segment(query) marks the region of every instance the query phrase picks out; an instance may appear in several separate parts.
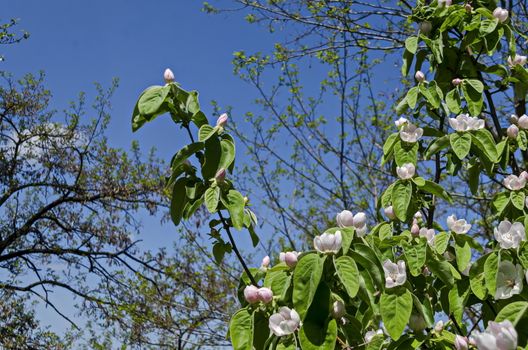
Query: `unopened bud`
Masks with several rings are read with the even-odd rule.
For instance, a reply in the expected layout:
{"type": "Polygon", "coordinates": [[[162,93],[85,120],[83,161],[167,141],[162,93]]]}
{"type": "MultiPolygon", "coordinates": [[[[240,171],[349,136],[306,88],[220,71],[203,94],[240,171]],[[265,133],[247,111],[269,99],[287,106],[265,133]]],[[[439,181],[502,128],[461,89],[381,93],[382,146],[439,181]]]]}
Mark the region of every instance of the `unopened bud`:
{"type": "Polygon", "coordinates": [[[466,3],[464,7],[467,13],[469,14],[473,11],[473,7],[470,5],[472,4],[466,3]]]}
{"type": "Polygon", "coordinates": [[[224,127],[227,123],[228,119],[228,115],[225,113],[223,113],[217,120],[217,121],[216,125],[220,127],[224,127]]]}
{"type": "Polygon", "coordinates": [[[391,206],[384,208],[384,212],[386,217],[390,220],[394,220],[396,218],[393,207],[391,206]]]}
{"type": "Polygon", "coordinates": [[[175,78],[173,73],[171,69],[167,68],[164,72],[164,76],[163,74],[164,79],[167,84],[173,82],[175,78]]]}
{"type": "Polygon", "coordinates": [[[420,31],[421,32],[427,35],[428,34],[430,33],[432,29],[432,25],[431,22],[427,21],[423,21],[425,22],[421,22],[419,27],[420,31]]]}
{"type": "Polygon", "coordinates": [[[365,227],[366,220],[367,218],[365,213],[363,212],[358,212],[353,218],[353,226],[357,228],[362,228],[364,225],[365,227]]]}
{"type": "Polygon", "coordinates": [[[244,198],[244,204],[248,204],[249,200],[250,199],[246,196],[244,196],[243,200],[244,198]]]}
{"type": "Polygon", "coordinates": [[[415,236],[419,235],[420,228],[417,224],[413,224],[411,228],[411,234],[413,234],[415,236]]]}
{"type": "Polygon", "coordinates": [[[264,287],[263,288],[259,288],[257,292],[258,294],[259,300],[266,304],[272,301],[273,299],[273,294],[271,289],[264,287]]]}
{"type": "Polygon", "coordinates": [[[454,86],[458,86],[458,85],[462,84],[463,80],[462,82],[462,79],[458,78],[454,78],[452,81],[452,83],[454,86]]]}
{"type": "Polygon", "coordinates": [[[524,129],[528,129],[528,116],[525,114],[523,114],[518,120],[518,124],[519,128],[524,129]]]}
{"type": "Polygon", "coordinates": [[[425,74],[421,71],[417,71],[415,74],[415,78],[418,82],[422,82],[425,81],[425,74]]]}
{"type": "Polygon", "coordinates": [[[434,329],[437,333],[441,333],[442,332],[444,328],[444,324],[442,320],[439,321],[435,324],[434,329]]]}
{"type": "Polygon", "coordinates": [[[456,350],[468,350],[469,346],[468,345],[468,339],[465,337],[458,335],[456,335],[454,343],[456,350]]]}
{"type": "Polygon", "coordinates": [[[513,124],[508,127],[506,132],[508,137],[514,139],[516,139],[518,135],[519,131],[519,128],[515,125],[513,124]]]}
{"type": "Polygon", "coordinates": [[[500,8],[502,7],[497,7],[493,12],[493,16],[499,20],[499,22],[503,23],[504,22],[508,19],[509,14],[508,10],[504,9],[500,8]]]}
{"type": "Polygon", "coordinates": [[[413,216],[414,219],[421,220],[423,217],[422,213],[420,212],[422,211],[417,211],[413,216]]]}
{"type": "Polygon", "coordinates": [[[288,252],[281,252],[279,257],[280,261],[284,262],[288,267],[293,268],[295,267],[298,261],[298,257],[300,253],[295,251],[292,251],[288,252]]]}
{"type": "Polygon", "coordinates": [[[509,122],[512,124],[518,124],[519,117],[518,119],[517,115],[513,114],[512,114],[509,119],[509,122]]]}
{"type": "Polygon", "coordinates": [[[259,301],[259,294],[258,289],[257,287],[253,285],[248,285],[250,286],[246,286],[244,290],[244,297],[245,299],[248,303],[253,304],[259,301]]]}
{"type": "Polygon", "coordinates": [[[448,7],[452,4],[452,0],[438,0],[438,5],[442,7],[443,6],[448,7]]]}
{"type": "Polygon", "coordinates": [[[215,179],[218,183],[222,183],[225,179],[226,175],[226,170],[225,168],[221,168],[220,171],[219,169],[215,175],[215,179]]]}
{"type": "Polygon", "coordinates": [[[334,302],[332,306],[332,314],[333,318],[338,319],[344,316],[346,312],[345,306],[343,302],[339,300],[338,300],[334,302]]]}
{"type": "Polygon", "coordinates": [[[420,314],[414,313],[410,315],[409,323],[409,327],[415,332],[421,332],[427,326],[424,317],[420,314]]]}
{"type": "Polygon", "coordinates": [[[270,258],[269,256],[265,256],[262,260],[261,266],[264,268],[267,268],[270,264],[270,258]]]}

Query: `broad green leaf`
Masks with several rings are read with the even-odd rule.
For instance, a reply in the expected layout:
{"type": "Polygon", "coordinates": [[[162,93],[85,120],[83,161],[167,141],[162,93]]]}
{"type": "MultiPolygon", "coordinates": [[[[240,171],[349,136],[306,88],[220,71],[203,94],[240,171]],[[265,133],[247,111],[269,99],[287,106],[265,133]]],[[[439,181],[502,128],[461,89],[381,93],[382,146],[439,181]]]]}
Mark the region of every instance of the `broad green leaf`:
{"type": "Polygon", "coordinates": [[[347,256],[342,256],[334,260],[334,263],[337,275],[339,279],[344,286],[350,298],[354,298],[358,292],[359,286],[359,273],[355,261],[351,257],[347,256]]]}
{"type": "Polygon", "coordinates": [[[470,289],[468,279],[463,280],[457,281],[449,291],[448,295],[449,303],[449,312],[455,319],[461,325],[465,307],[469,294],[470,289]]]}
{"type": "Polygon", "coordinates": [[[457,133],[459,132],[450,134],[450,143],[453,150],[457,156],[460,160],[464,159],[468,154],[470,150],[471,146],[471,134],[467,133],[457,133]]]}
{"type": "Polygon", "coordinates": [[[234,350],[253,350],[253,319],[252,314],[249,309],[243,308],[235,313],[231,319],[229,327],[229,331],[232,344],[234,350]]]}
{"type": "MultiPolygon", "coordinates": [[[[403,76],[407,76],[408,74],[414,58],[414,54],[407,50],[404,50],[402,67],[401,70],[403,76]]],[[[405,99],[400,103],[403,104],[400,109],[403,109],[407,104],[402,102],[406,101],[405,99]]]]}
{"type": "Polygon", "coordinates": [[[498,271],[499,263],[499,258],[495,253],[491,253],[487,258],[484,264],[484,275],[486,284],[489,294],[493,297],[495,297],[496,289],[496,283],[498,271]]]}
{"type": "Polygon", "coordinates": [[[461,111],[461,102],[460,95],[458,91],[459,90],[455,88],[448,92],[445,99],[447,105],[449,109],[452,113],[459,114],[461,111]]]}
{"type": "Polygon", "coordinates": [[[511,191],[510,194],[510,200],[513,205],[518,209],[522,211],[524,209],[525,205],[525,196],[524,192],[518,191],[511,191]]]}
{"type": "Polygon", "coordinates": [[[461,21],[464,16],[465,12],[463,9],[460,9],[449,14],[442,24],[440,28],[440,32],[443,32],[457,26],[457,24],[461,21]]]}
{"type": "Polygon", "coordinates": [[[203,178],[207,180],[214,178],[219,168],[218,166],[220,162],[222,155],[222,151],[220,142],[217,137],[210,137],[205,143],[205,149],[203,158],[201,160],[202,166],[201,170],[203,178]]]}
{"type": "Polygon", "coordinates": [[[217,210],[218,203],[220,199],[220,188],[217,186],[213,187],[211,187],[206,189],[204,196],[205,203],[207,208],[210,213],[215,213],[217,210]]]}
{"type": "Polygon", "coordinates": [[[492,204],[493,206],[496,210],[498,215],[501,216],[504,211],[508,205],[510,201],[510,200],[509,196],[507,192],[499,192],[493,199],[492,204]]]}
{"type": "Polygon", "coordinates": [[[484,36],[493,32],[497,26],[498,22],[498,20],[494,18],[495,19],[485,19],[481,21],[479,31],[480,35],[484,36]]]}
{"type": "Polygon", "coordinates": [[[223,139],[220,141],[221,149],[221,155],[220,160],[218,166],[218,170],[222,169],[228,169],[233,162],[235,158],[235,146],[233,142],[227,139],[223,139]]]}
{"type": "Polygon", "coordinates": [[[330,291],[327,285],[321,282],[314,299],[318,302],[313,303],[310,307],[301,327],[299,333],[299,340],[302,350],[334,350],[337,338],[337,323],[335,319],[328,317],[330,310],[330,291]]]}
{"type": "Polygon", "coordinates": [[[477,162],[476,164],[469,165],[468,168],[468,175],[469,187],[472,194],[475,195],[477,194],[479,185],[481,168],[480,167],[477,162]]]}
{"type": "Polygon", "coordinates": [[[192,116],[191,121],[199,128],[203,126],[204,125],[208,124],[208,122],[207,118],[203,112],[199,111],[192,116]]]}
{"type": "Polygon", "coordinates": [[[434,248],[437,253],[439,254],[443,254],[446,250],[449,243],[450,237],[451,239],[451,234],[446,232],[441,232],[435,236],[434,244],[434,248]]]}
{"type": "Polygon", "coordinates": [[[179,178],[174,184],[172,189],[171,200],[171,206],[170,210],[171,218],[175,225],[179,225],[182,217],[184,208],[187,202],[186,189],[187,178],[179,178]]]}
{"type": "Polygon", "coordinates": [[[296,266],[293,276],[293,289],[292,300],[294,308],[299,314],[302,320],[306,315],[308,309],[312,303],[313,299],[318,287],[322,275],[325,256],[321,257],[315,253],[309,253],[300,258],[296,266]]]}
{"type": "Polygon", "coordinates": [[[291,279],[287,272],[290,268],[285,267],[285,269],[268,269],[264,282],[264,286],[270,288],[275,296],[282,296],[287,289],[290,285],[291,279]]]}
{"type": "Polygon", "coordinates": [[[265,344],[270,335],[269,322],[267,315],[263,312],[253,312],[253,350],[265,350],[265,344]]]}
{"type": "Polygon", "coordinates": [[[194,115],[195,114],[200,111],[200,107],[198,99],[198,92],[196,91],[190,91],[188,95],[186,103],[186,110],[192,114],[194,115]]]}
{"type": "Polygon", "coordinates": [[[373,249],[366,245],[357,243],[359,244],[353,244],[351,249],[350,249],[349,253],[357,264],[361,265],[365,270],[367,270],[372,279],[379,289],[382,289],[385,284],[384,272],[379,259],[373,249]]]}
{"type": "Polygon", "coordinates": [[[408,37],[405,41],[405,47],[408,51],[414,55],[416,53],[418,45],[418,37],[410,36],[412,37],[408,37]]]}
{"type": "Polygon", "coordinates": [[[421,177],[416,176],[411,179],[418,187],[421,187],[425,186],[425,179],[424,179],[421,177]]]}
{"type": "Polygon", "coordinates": [[[404,222],[407,220],[407,213],[410,202],[412,195],[412,186],[411,182],[407,181],[397,180],[392,190],[392,203],[394,210],[395,214],[398,218],[400,220],[404,222]]]}
{"type": "Polygon", "coordinates": [[[474,293],[476,297],[482,300],[485,300],[487,295],[487,289],[485,280],[484,267],[485,262],[488,256],[485,255],[476,260],[471,266],[469,274],[470,280],[470,284],[472,292],[474,293]]]}
{"type": "MultiPolygon", "coordinates": [[[[524,301],[516,301],[518,302],[513,302],[507,305],[498,313],[496,317],[495,322],[501,322],[505,320],[509,320],[516,327],[522,319],[528,316],[528,302],[524,301]]],[[[526,325],[523,323],[523,327],[526,325]]]]}
{"type": "Polygon", "coordinates": [[[412,310],[413,303],[411,294],[407,289],[399,288],[398,290],[392,291],[389,293],[382,293],[380,301],[380,310],[382,319],[385,327],[392,339],[398,340],[402,334],[409,320],[412,310]]]}
{"type": "Polygon", "coordinates": [[[184,162],[187,159],[194,154],[201,150],[206,146],[203,142],[196,142],[185,146],[176,153],[173,157],[171,161],[171,168],[174,169],[184,162]]]}
{"type": "Polygon", "coordinates": [[[464,271],[468,267],[471,260],[471,249],[469,243],[459,237],[461,235],[455,235],[455,247],[456,261],[459,271],[464,271]]]}
{"type": "Polygon", "coordinates": [[[159,111],[165,101],[170,90],[170,86],[154,86],[143,92],[138,101],[138,110],[141,115],[151,116],[155,116],[159,111]]]}
{"type": "Polygon", "coordinates": [[[388,155],[392,150],[396,141],[399,141],[399,133],[394,133],[390,135],[389,136],[383,145],[383,149],[384,155],[388,155]]]}
{"type": "Polygon", "coordinates": [[[449,135],[446,135],[435,139],[430,145],[427,149],[425,153],[425,158],[429,159],[430,157],[450,145],[450,139],[449,135]]]}
{"type": "Polygon", "coordinates": [[[465,79],[464,82],[464,84],[468,84],[472,89],[481,94],[484,90],[484,86],[482,82],[480,80],[474,79],[465,79]]]}
{"type": "Polygon", "coordinates": [[[418,87],[412,87],[408,92],[406,96],[406,100],[408,105],[411,109],[414,109],[415,108],[418,96],[418,87]]]}
{"type": "Polygon", "coordinates": [[[409,269],[412,275],[416,277],[422,273],[422,269],[426,261],[426,257],[427,243],[425,239],[421,239],[414,243],[410,243],[402,242],[402,245],[409,269]]]}
{"type": "Polygon", "coordinates": [[[229,190],[226,197],[222,196],[221,195],[221,199],[224,205],[228,210],[230,214],[231,220],[234,228],[238,230],[242,229],[244,225],[244,213],[245,203],[244,198],[242,194],[235,190],[229,190]]]}
{"type": "MultiPolygon", "coordinates": [[[[521,243],[521,246],[518,252],[518,257],[520,262],[523,267],[524,268],[528,270],[528,241],[527,243],[526,241],[521,243]]],[[[528,227],[527,223],[528,217],[527,217],[524,224],[526,229],[526,227],[528,227]]]]}
{"type": "Polygon", "coordinates": [[[432,274],[439,279],[449,286],[452,286],[454,282],[454,278],[452,272],[452,267],[450,263],[446,261],[440,260],[439,261],[437,257],[433,257],[428,260],[427,265],[432,274]]]}
{"type": "Polygon", "coordinates": [[[402,166],[403,164],[408,163],[416,164],[417,160],[417,154],[419,146],[418,142],[411,144],[406,143],[402,141],[394,143],[394,155],[397,166],[402,166]]]}
{"type": "MultiPolygon", "coordinates": [[[[463,83],[462,88],[464,95],[464,97],[467,103],[469,112],[472,116],[478,116],[482,109],[483,104],[482,93],[475,89],[473,85],[469,83],[463,83]]],[[[473,80],[478,81],[479,80],[473,80]]]]}
{"type": "Polygon", "coordinates": [[[497,152],[497,148],[492,135],[488,130],[484,129],[480,129],[472,133],[472,140],[473,144],[481,150],[488,157],[491,162],[496,163],[498,156],[497,152]]]}
{"type": "Polygon", "coordinates": [[[213,127],[207,124],[205,124],[201,126],[198,133],[199,139],[200,142],[204,142],[206,141],[215,134],[218,130],[217,128],[213,128],[213,127]]]}
{"type": "Polygon", "coordinates": [[[445,200],[450,203],[454,202],[453,201],[452,198],[446,190],[440,185],[432,181],[426,180],[424,185],[420,187],[420,189],[430,193],[445,200]]]}

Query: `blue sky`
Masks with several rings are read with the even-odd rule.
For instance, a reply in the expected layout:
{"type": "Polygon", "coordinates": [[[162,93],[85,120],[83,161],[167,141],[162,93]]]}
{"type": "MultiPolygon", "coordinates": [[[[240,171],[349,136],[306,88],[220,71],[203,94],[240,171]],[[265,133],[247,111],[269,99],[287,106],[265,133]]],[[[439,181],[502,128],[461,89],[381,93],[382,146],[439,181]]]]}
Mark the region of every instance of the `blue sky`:
{"type": "MultiPolygon", "coordinates": [[[[242,114],[251,108],[254,92],[242,81],[232,73],[231,61],[233,52],[239,50],[255,51],[272,48],[273,38],[263,29],[245,22],[242,14],[222,15],[209,15],[201,12],[202,0],[143,1],[119,0],[106,1],[100,0],[83,1],[65,0],[44,1],[38,0],[9,0],[2,2],[2,23],[17,17],[20,21],[17,30],[30,32],[30,38],[19,44],[1,48],[6,60],[0,64],[0,69],[10,72],[16,77],[43,70],[46,74],[46,84],[53,94],[51,107],[58,110],[67,108],[69,101],[75,100],[81,91],[86,91],[88,98],[94,97],[94,81],[109,87],[112,77],[120,78],[120,85],[112,100],[113,112],[108,136],[112,145],[128,149],[132,139],[137,139],[144,150],[156,147],[161,158],[168,159],[182,145],[179,130],[166,118],[161,117],[135,134],[131,132],[130,117],[137,96],[147,86],[163,83],[162,75],[165,67],[171,67],[178,81],[186,89],[200,90],[202,107],[207,111],[211,110],[209,101],[214,99],[222,106],[236,106],[232,118],[242,119],[242,114]]],[[[144,218],[144,247],[171,246],[177,232],[169,225],[161,226],[157,218],[144,218]]],[[[51,310],[38,307],[37,312],[44,323],[52,324],[55,330],[65,329],[66,323],[51,310]]],[[[59,291],[55,296],[66,310],[71,303],[59,291]]],[[[66,313],[72,317],[76,313],[70,308],[66,313]]]]}

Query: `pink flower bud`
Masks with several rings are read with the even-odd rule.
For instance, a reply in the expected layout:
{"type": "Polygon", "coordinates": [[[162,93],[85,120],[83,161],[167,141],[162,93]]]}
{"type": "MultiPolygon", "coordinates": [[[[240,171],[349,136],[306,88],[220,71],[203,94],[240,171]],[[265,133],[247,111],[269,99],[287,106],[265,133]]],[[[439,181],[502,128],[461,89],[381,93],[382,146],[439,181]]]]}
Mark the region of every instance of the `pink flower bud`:
{"type": "Polygon", "coordinates": [[[514,139],[516,139],[518,135],[519,131],[519,128],[515,125],[513,124],[508,127],[506,132],[508,137],[514,139]]]}
{"type": "Polygon", "coordinates": [[[528,116],[525,114],[518,119],[518,124],[519,128],[524,129],[528,129],[528,116]]]}
{"type": "Polygon", "coordinates": [[[226,174],[226,170],[225,168],[221,168],[220,171],[219,169],[215,175],[215,180],[220,183],[221,183],[225,180],[226,174]]]}
{"type": "Polygon", "coordinates": [[[173,82],[175,78],[173,73],[168,67],[164,72],[164,79],[167,84],[173,82]]]}
{"type": "Polygon", "coordinates": [[[223,113],[217,120],[217,121],[216,125],[220,127],[224,127],[227,123],[228,119],[228,115],[225,113],[223,113]]]}
{"type": "Polygon", "coordinates": [[[502,7],[497,7],[493,12],[493,16],[499,20],[499,22],[503,23],[504,22],[507,20],[509,15],[508,10],[504,9],[500,8],[502,7]]]}
{"type": "Polygon", "coordinates": [[[248,285],[250,286],[246,286],[244,290],[244,297],[247,302],[251,304],[253,304],[259,301],[259,291],[257,287],[253,285],[248,285]]]}
{"type": "Polygon", "coordinates": [[[270,258],[269,256],[265,256],[262,260],[261,266],[265,268],[267,268],[270,264],[270,258]]]}
{"type": "Polygon", "coordinates": [[[468,339],[465,337],[458,335],[456,335],[454,343],[456,350],[468,350],[468,339]]]}
{"type": "Polygon", "coordinates": [[[519,176],[520,177],[521,177],[527,180],[528,182],[528,172],[526,171],[522,171],[519,176]]]}
{"type": "Polygon", "coordinates": [[[353,216],[353,226],[357,228],[362,228],[366,223],[366,214],[362,212],[360,212],[353,216]]]}
{"type": "Polygon", "coordinates": [[[271,289],[264,287],[263,288],[259,288],[257,292],[259,300],[266,304],[272,301],[273,299],[273,294],[271,289]]]}
{"type": "Polygon", "coordinates": [[[390,207],[384,208],[384,210],[385,216],[390,220],[394,220],[396,218],[393,207],[392,206],[388,206],[390,207]]]}
{"type": "Polygon", "coordinates": [[[459,78],[455,78],[452,80],[452,84],[455,86],[459,86],[458,85],[462,84],[463,80],[459,78]]]}
{"type": "Polygon", "coordinates": [[[333,318],[338,319],[344,316],[346,312],[345,306],[343,302],[339,300],[338,300],[334,302],[332,306],[332,314],[333,318]]]}
{"type": "Polygon", "coordinates": [[[419,235],[420,229],[420,228],[417,224],[413,224],[411,228],[411,234],[415,235],[415,236],[419,235]]]}
{"type": "Polygon", "coordinates": [[[293,251],[291,252],[286,252],[285,255],[284,261],[288,267],[292,268],[295,267],[298,261],[298,256],[300,253],[293,251]]]}
{"type": "Polygon", "coordinates": [[[418,82],[422,82],[425,81],[425,76],[423,72],[421,71],[417,71],[415,74],[415,78],[418,82]]]}

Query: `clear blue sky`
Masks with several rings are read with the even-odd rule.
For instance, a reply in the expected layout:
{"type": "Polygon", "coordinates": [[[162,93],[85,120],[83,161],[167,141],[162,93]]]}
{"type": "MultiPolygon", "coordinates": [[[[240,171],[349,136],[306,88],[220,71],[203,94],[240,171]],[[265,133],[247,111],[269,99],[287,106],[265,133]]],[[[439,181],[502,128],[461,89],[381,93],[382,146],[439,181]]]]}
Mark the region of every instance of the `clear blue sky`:
{"type": "MultiPolygon", "coordinates": [[[[243,49],[250,51],[266,50],[272,47],[272,38],[264,29],[244,22],[242,14],[222,15],[209,15],[201,12],[202,0],[143,1],[129,0],[93,0],[89,1],[67,0],[44,1],[40,0],[3,0],[0,22],[5,23],[11,18],[19,18],[20,22],[16,29],[30,31],[31,37],[19,44],[1,48],[7,61],[0,63],[0,69],[13,73],[15,77],[44,70],[46,74],[46,84],[54,96],[50,107],[60,110],[67,108],[69,101],[76,99],[80,91],[86,91],[89,98],[94,96],[94,81],[109,87],[112,77],[120,78],[120,85],[112,101],[113,106],[112,121],[108,135],[112,145],[128,149],[132,139],[137,139],[145,151],[155,145],[161,158],[168,159],[181,145],[177,128],[166,118],[160,118],[135,134],[131,133],[130,117],[136,98],[145,87],[156,84],[163,84],[162,75],[165,67],[171,67],[178,81],[187,89],[200,90],[202,106],[210,112],[209,100],[216,99],[221,106],[237,106],[231,118],[241,119],[244,112],[251,109],[251,102],[255,96],[253,91],[232,73],[232,52],[243,49]]],[[[158,219],[145,218],[143,238],[145,248],[172,245],[176,233],[169,225],[161,227],[158,219]]],[[[38,316],[46,323],[52,324],[55,331],[67,326],[52,310],[37,307],[38,316]]],[[[75,316],[64,293],[58,292],[55,296],[61,303],[69,316],[75,316]]]]}

